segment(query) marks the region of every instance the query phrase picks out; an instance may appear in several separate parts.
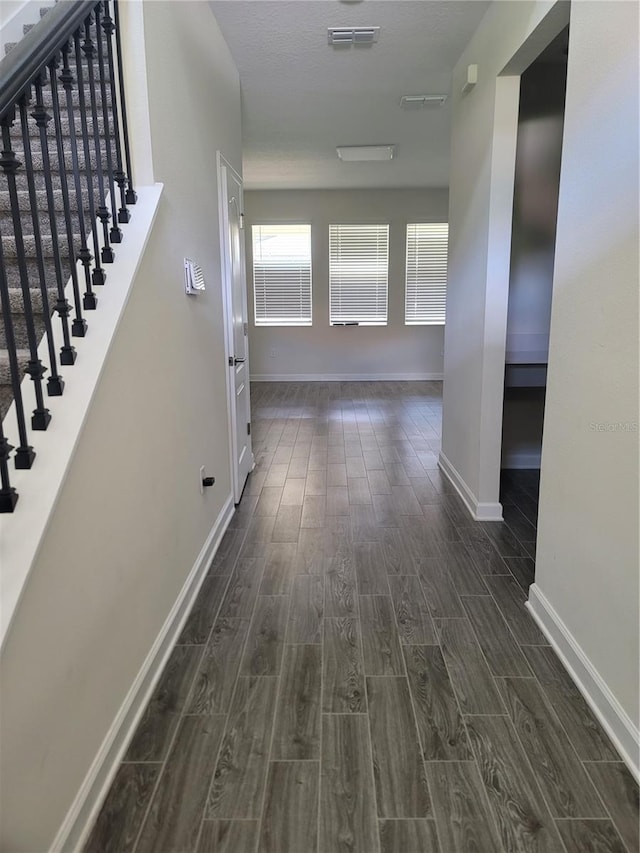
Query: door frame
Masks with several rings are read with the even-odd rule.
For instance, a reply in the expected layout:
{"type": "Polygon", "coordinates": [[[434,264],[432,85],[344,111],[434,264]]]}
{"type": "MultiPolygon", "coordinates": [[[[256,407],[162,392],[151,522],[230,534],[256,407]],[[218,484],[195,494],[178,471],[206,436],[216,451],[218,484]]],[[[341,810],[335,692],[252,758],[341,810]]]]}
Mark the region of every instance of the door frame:
{"type": "MultiPolygon", "coordinates": [[[[229,359],[233,357],[232,273],[228,237],[227,181],[223,167],[237,179],[241,188],[241,211],[243,207],[243,179],[218,149],[216,155],[220,252],[225,362],[225,379],[227,403],[228,444],[229,450],[230,480],[233,499],[235,504],[239,503],[243,491],[238,481],[235,413],[235,390],[232,378],[232,372],[229,368],[229,359]]],[[[243,313],[247,317],[247,293],[245,280],[243,313]]],[[[246,360],[247,382],[250,375],[248,346],[247,345],[246,360]]],[[[252,444],[251,445],[251,471],[255,465],[252,444]]],[[[244,250],[242,255],[244,263],[245,254],[244,250]]]]}

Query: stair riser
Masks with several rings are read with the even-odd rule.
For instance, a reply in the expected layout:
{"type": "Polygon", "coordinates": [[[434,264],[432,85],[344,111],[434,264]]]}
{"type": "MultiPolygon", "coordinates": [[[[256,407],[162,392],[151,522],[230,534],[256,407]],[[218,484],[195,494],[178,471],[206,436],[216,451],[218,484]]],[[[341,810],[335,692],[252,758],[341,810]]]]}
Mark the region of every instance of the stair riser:
{"type": "MultiPolygon", "coordinates": [[[[37,172],[43,172],[44,164],[42,153],[39,145],[32,148],[31,155],[32,171],[37,172]]],[[[55,143],[49,149],[50,171],[59,172],[59,160],[55,143]]],[[[68,145],[64,145],[64,164],[66,172],[71,174],[73,167],[73,157],[68,145]]],[[[92,170],[96,169],[97,160],[94,140],[90,137],[89,142],[90,150],[89,162],[92,170]]],[[[16,174],[19,175],[26,168],[24,155],[22,147],[14,149],[16,158],[21,165],[16,174]]],[[[80,170],[84,171],[86,162],[84,146],[79,146],[77,150],[78,166],[80,170]]],[[[101,147],[101,156],[100,161],[102,166],[105,170],[108,164],[105,143],[101,147]]],[[[111,153],[112,165],[115,170],[115,148],[112,148],[111,153]]]]}
{"type": "MultiPolygon", "coordinates": [[[[22,349],[27,349],[29,346],[26,321],[23,315],[13,316],[13,329],[16,346],[22,349]]],[[[45,332],[44,315],[33,313],[33,318],[36,335],[36,339],[39,343],[45,332]]],[[[0,318],[0,349],[6,349],[7,345],[6,341],[4,325],[0,318]]]]}
{"type": "MultiPolygon", "coordinates": [[[[23,213],[30,214],[31,208],[29,193],[23,189],[18,192],[18,202],[19,210],[23,213]]],[[[0,209],[6,217],[10,208],[10,200],[8,190],[0,190],[0,209]]],[[[54,211],[63,211],[63,195],[61,189],[54,189],[53,196],[54,211]]],[[[39,211],[47,211],[47,197],[44,189],[37,192],[36,204],[39,211]]],[[[83,209],[88,210],[88,194],[83,186],[81,194],[83,209]]],[[[75,187],[69,186],[69,193],[72,204],[75,206],[75,187]]],[[[97,178],[95,184],[97,191],[97,178]]]]}

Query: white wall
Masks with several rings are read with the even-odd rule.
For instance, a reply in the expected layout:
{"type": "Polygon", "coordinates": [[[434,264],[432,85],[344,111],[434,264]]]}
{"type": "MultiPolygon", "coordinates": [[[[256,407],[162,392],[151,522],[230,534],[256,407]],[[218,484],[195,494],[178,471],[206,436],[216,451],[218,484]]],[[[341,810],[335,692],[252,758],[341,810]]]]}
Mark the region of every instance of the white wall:
{"type": "Polygon", "coordinates": [[[441,378],[442,371],[443,326],[404,326],[405,231],[407,222],[447,221],[447,190],[422,190],[274,191],[245,192],[245,219],[247,239],[247,268],[249,273],[250,353],[251,375],[255,378],[307,377],[312,378],[441,378]],[[255,327],[253,319],[251,224],[267,222],[291,222],[312,223],[313,327],[255,327]],[[388,325],[384,327],[330,327],[329,320],[328,276],[329,264],[329,223],[390,223],[388,325]]]}
{"type": "Polygon", "coordinates": [[[514,174],[520,74],[562,28],[568,16],[567,5],[548,2],[504,2],[492,4],[454,70],[452,98],[452,139],[449,206],[450,242],[445,340],[442,461],[458,480],[475,512],[488,518],[500,518],[499,485],[503,391],[514,174]],[[468,64],[478,64],[478,83],[470,92],[462,94],[468,64]],[[511,62],[514,76],[499,76],[511,62]]]}
{"type": "Polygon", "coordinates": [[[0,848],[13,853],[47,851],[184,583],[230,491],[225,384],[215,153],[218,146],[238,171],[241,167],[240,91],[238,75],[208,5],[198,2],[164,3],[145,3],[145,28],[155,177],[166,184],[159,213],[111,354],[107,362],[72,465],[6,643],[1,663],[2,823],[0,848]],[[186,254],[202,264],[209,289],[195,301],[183,295],[182,260],[186,254]],[[196,478],[200,464],[216,477],[216,486],[201,497],[196,478]]]}
{"type": "MultiPolygon", "coordinates": [[[[639,293],[638,198],[638,5],[633,3],[580,2],[572,4],[563,154],[559,204],[546,409],[543,441],[536,588],[546,599],[603,686],[628,716],[637,733],[639,700],[638,420],[638,299],[639,293]]],[[[638,760],[638,743],[632,756],[638,760]]]]}

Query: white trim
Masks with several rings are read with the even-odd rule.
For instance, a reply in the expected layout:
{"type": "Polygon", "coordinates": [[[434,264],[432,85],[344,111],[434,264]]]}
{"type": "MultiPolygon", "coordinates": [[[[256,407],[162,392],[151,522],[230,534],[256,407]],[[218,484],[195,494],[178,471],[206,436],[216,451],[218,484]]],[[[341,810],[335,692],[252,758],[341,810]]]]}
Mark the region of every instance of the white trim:
{"type": "Polygon", "coordinates": [[[441,451],[439,455],[438,463],[439,467],[450,482],[454,487],[466,506],[475,521],[503,521],[502,506],[500,503],[485,503],[479,502],[467,484],[459,473],[448,459],[445,454],[441,451]]]}
{"type": "Polygon", "coordinates": [[[529,589],[529,599],[525,605],[548,640],[573,681],[636,779],[640,782],[640,731],[629,717],[559,615],[535,582],[529,589]]]}
{"type": "Polygon", "coordinates": [[[443,381],[443,373],[417,373],[413,374],[405,373],[381,374],[316,374],[306,373],[304,374],[252,374],[250,378],[252,382],[284,382],[288,381],[296,382],[366,381],[422,381],[426,380],[443,381]]]}
{"type": "Polygon", "coordinates": [[[111,726],[53,842],[50,853],[79,852],[85,843],[109,790],[121,761],[195,601],[222,538],[235,511],[231,493],[218,516],[181,590],[111,726]]]}
{"type": "MultiPolygon", "coordinates": [[[[0,643],[4,644],[14,614],[56,504],[109,352],[130,294],[153,225],[160,201],[162,184],[138,188],[138,200],[132,212],[131,222],[126,226],[126,239],[117,246],[115,262],[108,267],[107,284],[104,288],[96,288],[99,303],[98,310],[87,314],[90,333],[83,339],[72,339],[78,350],[78,359],[73,368],[60,369],[67,381],[63,397],[46,397],[46,403],[53,416],[49,428],[32,436],[37,454],[33,470],[11,470],[11,481],[20,497],[13,513],[0,517],[0,564],[2,568],[0,579],[0,643]]],[[[5,434],[12,445],[18,445],[14,402],[3,421],[5,434]]],[[[26,376],[21,385],[25,412],[36,407],[33,384],[26,376]]],[[[37,350],[43,364],[49,363],[46,335],[37,350]]],[[[69,302],[73,304],[72,284],[70,280],[65,292],[69,302]]]]}
{"type": "Polygon", "coordinates": [[[503,452],[502,461],[502,468],[517,469],[539,469],[541,466],[541,449],[533,452],[527,452],[509,451],[503,452]]]}

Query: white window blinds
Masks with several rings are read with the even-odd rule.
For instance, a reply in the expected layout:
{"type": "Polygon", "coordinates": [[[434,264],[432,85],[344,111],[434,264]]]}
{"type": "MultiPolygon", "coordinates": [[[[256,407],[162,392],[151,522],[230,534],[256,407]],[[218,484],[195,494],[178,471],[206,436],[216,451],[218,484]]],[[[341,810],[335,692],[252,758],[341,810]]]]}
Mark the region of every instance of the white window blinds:
{"type": "Polygon", "coordinates": [[[387,325],[388,284],[388,259],[389,225],[329,225],[330,253],[329,285],[330,289],[330,324],[355,323],[373,325],[387,325]]]}
{"type": "Polygon", "coordinates": [[[447,268],[448,224],[443,223],[407,224],[406,258],[405,324],[445,324],[447,268]]]}
{"type": "Polygon", "coordinates": [[[311,226],[306,224],[276,225],[252,225],[254,298],[254,318],[256,326],[265,325],[312,325],[311,259],[311,226]]]}

